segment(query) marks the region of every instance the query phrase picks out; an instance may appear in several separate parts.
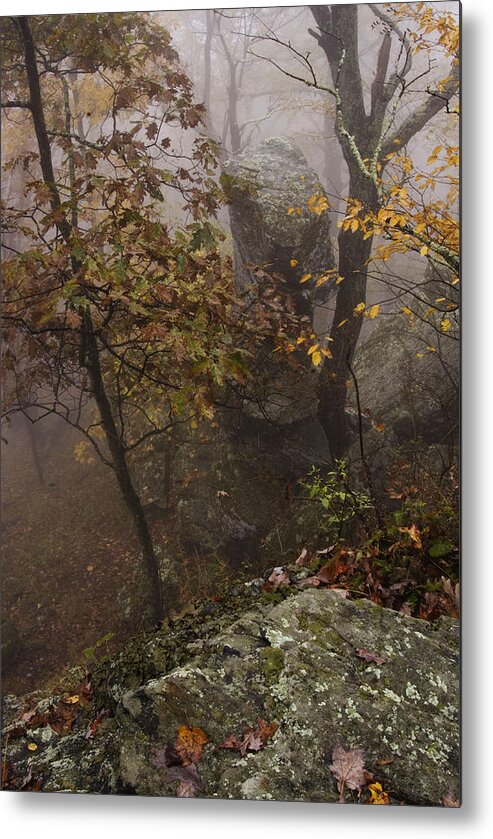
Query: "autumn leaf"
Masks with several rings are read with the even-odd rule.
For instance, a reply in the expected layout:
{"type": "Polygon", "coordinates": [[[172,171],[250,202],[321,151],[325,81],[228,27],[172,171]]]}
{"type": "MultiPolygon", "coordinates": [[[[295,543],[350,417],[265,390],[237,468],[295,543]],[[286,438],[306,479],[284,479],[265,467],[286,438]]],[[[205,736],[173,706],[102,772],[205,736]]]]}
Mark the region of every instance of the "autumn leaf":
{"type": "Polygon", "coordinates": [[[329,584],[335,581],[339,576],[347,571],[348,567],[346,562],[341,557],[337,556],[319,569],[317,576],[322,583],[329,584]]]}
{"type": "Polygon", "coordinates": [[[298,588],[312,587],[316,587],[320,586],[321,582],[317,576],[313,575],[303,579],[299,580],[296,584],[298,588]]]}
{"type": "Polygon", "coordinates": [[[191,764],[197,764],[200,759],[204,745],[208,742],[208,736],[202,729],[197,727],[191,728],[184,726],[180,726],[173,744],[177,754],[181,759],[182,765],[191,764]]]}
{"type": "Polygon", "coordinates": [[[372,805],[389,805],[389,796],[387,792],[383,790],[382,785],[378,782],[369,785],[368,788],[370,792],[370,798],[368,803],[372,805]]]}
{"type": "Polygon", "coordinates": [[[192,763],[185,766],[173,766],[166,771],[165,776],[165,780],[169,782],[178,781],[178,785],[176,789],[176,793],[177,797],[190,798],[195,797],[196,792],[205,792],[205,785],[197,770],[196,766],[192,763]]]}
{"type": "Polygon", "coordinates": [[[366,313],[367,317],[371,318],[369,319],[374,319],[379,313],[380,309],[380,305],[376,303],[376,305],[371,306],[366,313]]]}
{"type": "Polygon", "coordinates": [[[274,735],[278,728],[278,724],[275,722],[269,723],[260,717],[257,721],[257,728],[254,729],[248,725],[240,739],[234,735],[232,735],[219,745],[219,748],[239,751],[243,757],[247,751],[254,752],[258,751],[264,747],[269,739],[274,735]]]}
{"type": "Polygon", "coordinates": [[[290,260],[290,266],[293,267],[297,266],[298,264],[298,260],[297,260],[293,258],[293,259],[290,260]]]}
{"type": "Polygon", "coordinates": [[[359,791],[364,787],[367,782],[368,777],[364,765],[364,749],[351,749],[347,751],[343,748],[341,744],[337,743],[332,754],[332,764],[328,765],[331,772],[337,780],[337,784],[341,803],[345,802],[344,792],[345,788],[359,791]]]}
{"type": "Polygon", "coordinates": [[[301,551],[295,562],[295,565],[303,567],[309,562],[309,556],[306,547],[304,547],[301,551]]]}
{"type": "Polygon", "coordinates": [[[66,695],[64,696],[62,701],[66,704],[71,705],[79,703],[79,697],[78,693],[73,695],[66,695]]]}
{"type": "Polygon", "coordinates": [[[288,572],[281,566],[276,566],[273,570],[267,581],[270,584],[275,588],[279,587],[290,586],[290,578],[288,572]]]}
{"type": "Polygon", "coordinates": [[[305,273],[300,279],[300,283],[304,283],[312,279],[312,274],[310,273],[305,273]]]}
{"type": "Polygon", "coordinates": [[[311,355],[311,359],[314,366],[319,366],[321,362],[323,357],[321,352],[317,350],[311,355]]]}
{"type": "Polygon", "coordinates": [[[31,742],[27,744],[27,747],[29,751],[37,751],[38,747],[36,743],[32,742],[31,742]]]}
{"type": "Polygon", "coordinates": [[[409,527],[399,527],[399,531],[408,535],[413,543],[414,543],[417,549],[422,549],[422,545],[421,536],[420,532],[415,523],[409,527]]]}
{"type": "Polygon", "coordinates": [[[360,648],[355,650],[357,656],[365,660],[365,661],[372,662],[378,665],[385,663],[385,659],[379,655],[372,652],[364,648],[360,648]]]}
{"type": "Polygon", "coordinates": [[[353,312],[353,316],[357,316],[363,313],[366,307],[364,302],[360,302],[354,307],[353,312]]]}
{"type": "Polygon", "coordinates": [[[460,801],[455,798],[455,797],[450,790],[442,798],[442,806],[449,808],[460,808],[460,801]]]}

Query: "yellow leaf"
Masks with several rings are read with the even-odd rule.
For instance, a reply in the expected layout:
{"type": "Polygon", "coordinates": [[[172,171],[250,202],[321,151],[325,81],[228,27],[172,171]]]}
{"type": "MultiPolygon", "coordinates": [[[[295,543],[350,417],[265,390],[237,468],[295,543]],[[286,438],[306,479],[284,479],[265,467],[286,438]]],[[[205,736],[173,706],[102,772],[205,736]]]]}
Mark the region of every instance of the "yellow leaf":
{"type": "Polygon", "coordinates": [[[428,253],[429,249],[427,245],[423,245],[420,249],[420,254],[421,256],[425,256],[428,253]]]}
{"type": "Polygon", "coordinates": [[[311,357],[311,358],[314,365],[317,366],[321,363],[322,359],[322,354],[318,351],[314,351],[311,357]]]}
{"type": "Polygon", "coordinates": [[[305,341],[305,337],[301,336],[299,336],[296,342],[298,345],[304,342],[305,341]]]}
{"type": "Polygon", "coordinates": [[[338,276],[336,280],[335,284],[338,285],[342,283],[344,279],[344,277],[340,276],[338,276]]]}
{"type": "Polygon", "coordinates": [[[290,215],[296,214],[301,216],[302,212],[301,208],[297,207],[290,207],[289,209],[288,207],[287,214],[290,215]]]}
{"type": "Polygon", "coordinates": [[[323,348],[321,351],[324,356],[331,359],[333,358],[332,352],[327,348],[323,348]]]}
{"type": "Polygon", "coordinates": [[[357,219],[353,219],[350,224],[351,233],[352,232],[356,232],[358,229],[358,221],[357,219]]]}
{"type": "Polygon", "coordinates": [[[442,332],[446,332],[449,331],[452,325],[450,320],[447,318],[443,318],[440,325],[442,332]]]}
{"type": "Polygon", "coordinates": [[[389,796],[387,792],[383,790],[382,785],[378,782],[375,783],[368,786],[370,794],[369,804],[376,805],[389,805],[389,796]]]}
{"type": "Polygon", "coordinates": [[[371,306],[369,310],[368,311],[368,316],[370,319],[374,319],[379,313],[380,309],[380,305],[376,303],[376,305],[371,306]]]}
{"type": "Polygon", "coordinates": [[[341,327],[348,322],[348,319],[343,319],[338,325],[337,323],[337,328],[339,328],[341,327]]]}
{"type": "Polygon", "coordinates": [[[79,701],[79,696],[80,695],[77,694],[73,695],[68,695],[63,697],[63,702],[66,704],[77,704],[79,701]]]}
{"type": "Polygon", "coordinates": [[[353,312],[353,316],[357,316],[361,314],[365,309],[365,307],[366,307],[364,302],[360,302],[354,307],[353,312]]]}
{"type": "Polygon", "coordinates": [[[403,307],[402,308],[402,312],[408,317],[412,320],[414,319],[414,316],[411,310],[406,306],[405,306],[403,307]]]}
{"type": "Polygon", "coordinates": [[[310,347],[308,351],[308,355],[310,355],[312,354],[318,349],[319,345],[318,343],[310,347]]]}
{"type": "Polygon", "coordinates": [[[312,274],[311,273],[307,273],[303,275],[300,280],[300,283],[303,283],[308,281],[312,278],[312,274]]]}
{"type": "Polygon", "coordinates": [[[290,266],[292,267],[296,267],[294,266],[298,265],[298,260],[294,259],[291,259],[290,262],[290,266]]]}
{"type": "Polygon", "coordinates": [[[31,742],[27,744],[28,751],[29,750],[35,752],[38,748],[37,744],[33,742],[31,742]]]}

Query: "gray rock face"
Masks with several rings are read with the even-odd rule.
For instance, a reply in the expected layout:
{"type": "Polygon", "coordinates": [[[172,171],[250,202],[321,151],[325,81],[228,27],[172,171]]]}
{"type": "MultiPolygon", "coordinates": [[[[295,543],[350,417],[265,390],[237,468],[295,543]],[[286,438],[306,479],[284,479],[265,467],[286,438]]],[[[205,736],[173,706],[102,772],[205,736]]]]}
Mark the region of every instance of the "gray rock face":
{"type": "MultiPolygon", "coordinates": [[[[261,541],[275,528],[283,529],[290,512],[285,487],[303,475],[313,466],[330,462],[327,442],[317,419],[316,372],[304,351],[294,362],[273,352],[274,347],[262,346],[254,362],[255,376],[231,410],[217,413],[213,429],[204,427],[179,445],[175,460],[174,493],[180,542],[202,554],[218,551],[232,563],[251,560],[251,567],[258,567],[261,541]]],[[[326,197],[317,177],[299,150],[288,140],[272,139],[226,163],[222,180],[230,201],[231,228],[235,247],[235,276],[239,291],[255,294],[256,285],[266,281],[254,271],[259,267],[278,274],[282,292],[290,297],[297,312],[312,320],[316,304],[329,293],[331,283],[315,289],[315,277],[333,267],[329,212],[318,214],[309,210],[309,199],[315,195],[326,197]],[[299,279],[306,273],[313,274],[314,279],[302,284],[299,279]],[[299,212],[287,214],[290,207],[299,208],[299,212]]]]}
{"type": "MultiPolygon", "coordinates": [[[[255,594],[226,622],[197,615],[196,628],[189,617],[181,634],[178,624],[174,632],[175,649],[180,648],[178,667],[175,653],[166,655],[168,639],[161,635],[143,645],[133,675],[145,670],[145,662],[154,659],[154,676],[125,691],[124,682],[132,684],[126,663],[118,685],[118,665],[104,684],[118,698],[114,717],[88,741],[77,731],[61,739],[43,729],[28,736],[40,746],[31,756],[12,739],[9,757],[16,771],[43,778],[43,789],[127,792],[154,796],[176,794],[176,782],[165,779],[165,770],[156,767],[153,754],[175,738],[180,725],[201,727],[209,737],[197,767],[208,797],[337,802],[339,796],[330,767],[334,745],[364,749],[366,767],[389,794],[392,803],[440,805],[445,794],[459,798],[458,625],[451,619],[441,619],[434,625],[406,617],[364,601],[349,602],[330,589],[289,589],[295,592],[273,605],[264,594],[255,594]],[[259,718],[278,725],[277,731],[259,750],[245,753],[219,747],[230,735],[240,736],[247,726],[255,727],[259,718]],[[385,659],[380,665],[360,658],[356,652],[363,648],[385,659]]],[[[346,800],[357,802],[356,794],[347,791],[346,800]]],[[[362,792],[361,802],[367,801],[368,793],[362,792]]]]}
{"type": "Polygon", "coordinates": [[[273,138],[225,163],[223,181],[230,200],[230,218],[235,250],[235,269],[237,286],[242,291],[259,282],[253,272],[255,266],[268,266],[267,271],[281,274],[287,291],[292,294],[298,313],[306,315],[312,320],[314,308],[318,302],[325,300],[330,292],[330,282],[316,290],[314,280],[300,286],[300,278],[307,273],[319,275],[335,267],[330,238],[330,212],[317,214],[309,209],[309,200],[316,195],[329,200],[315,172],[310,169],[301,151],[290,141],[284,138],[273,138]]]}
{"type": "Polygon", "coordinates": [[[362,408],[369,409],[372,415],[394,432],[397,443],[419,437],[427,444],[458,438],[459,360],[459,344],[452,327],[447,334],[440,334],[439,317],[435,317],[436,325],[416,319],[411,320],[403,314],[384,317],[375,327],[368,338],[356,351],[355,370],[359,385],[362,408]],[[385,354],[382,358],[382,347],[385,354]]]}

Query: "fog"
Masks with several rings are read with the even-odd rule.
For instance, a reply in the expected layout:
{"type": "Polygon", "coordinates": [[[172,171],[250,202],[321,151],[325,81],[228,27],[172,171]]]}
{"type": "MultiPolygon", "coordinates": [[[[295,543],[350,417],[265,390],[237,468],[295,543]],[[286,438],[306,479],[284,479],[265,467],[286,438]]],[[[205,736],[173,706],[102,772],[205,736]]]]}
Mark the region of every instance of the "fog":
{"type": "MultiPolygon", "coordinates": [[[[198,598],[221,596],[222,583],[248,579],[305,547],[307,536],[285,536],[283,521],[293,521],[291,505],[311,467],[330,468],[342,455],[315,425],[322,368],[306,362],[308,346],[326,348],[327,368],[336,324],[342,223],[350,206],[350,174],[336,125],[335,85],[311,9],[298,7],[148,13],[145,18],[169,31],[180,69],[166,56],[169,67],[189,77],[194,102],[206,105],[200,119],[165,120],[169,104],[132,93],[132,106],[117,109],[111,96],[121,80],[115,67],[93,70],[88,48],[77,66],[77,39],[73,36],[60,59],[62,17],[50,42],[48,20],[31,19],[50,70],[38,68],[59,198],[43,195],[38,142],[29,110],[2,107],[2,200],[6,210],[2,242],[6,302],[4,306],[2,465],[3,616],[11,650],[4,657],[6,691],[19,693],[38,687],[67,667],[93,664],[149,624],[140,589],[141,532],[128,484],[138,497],[166,584],[166,615],[179,615],[198,598]],[[276,307],[268,316],[273,339],[252,326],[241,308],[238,255],[259,232],[236,231],[256,198],[233,210],[228,196],[211,209],[208,220],[223,232],[217,251],[224,265],[235,259],[237,268],[213,288],[205,315],[197,302],[205,287],[191,295],[193,283],[213,282],[219,259],[204,237],[182,265],[174,236],[194,223],[194,190],[205,191],[240,161],[247,169],[262,143],[281,137],[301,152],[314,191],[327,197],[327,269],[335,271],[325,296],[310,296],[311,324],[301,309],[301,259],[289,240],[278,242],[279,259],[260,253],[250,270],[260,310],[259,269],[280,292],[275,304],[293,317],[303,314],[297,333],[292,320],[282,327],[276,307]],[[103,226],[126,196],[125,212],[148,211],[146,232],[156,222],[170,244],[135,247],[144,227],[103,226]],[[167,317],[158,335],[146,312],[148,288],[136,288],[140,265],[150,286],[165,287],[159,305],[167,317]],[[238,323],[243,317],[246,325],[233,368],[227,356],[228,341],[211,333],[212,325],[238,323]],[[272,359],[293,360],[292,423],[282,419],[288,387],[272,359]],[[103,374],[98,391],[84,339],[96,334],[103,374]],[[217,166],[193,156],[200,141],[212,141],[217,166]],[[84,274],[86,287],[54,297],[57,288],[84,274]],[[134,192],[119,197],[106,184],[126,177],[134,192]],[[272,381],[279,385],[281,410],[270,416],[272,381]],[[101,409],[103,383],[114,433],[101,409]],[[155,144],[153,131],[165,131],[169,146],[155,144]],[[115,242],[127,261],[119,277],[115,242]],[[66,240],[56,210],[72,225],[66,240]],[[47,293],[46,312],[29,313],[47,293]],[[122,479],[117,444],[129,471],[122,479]],[[135,274],[131,292],[125,285],[130,265],[135,274]],[[160,340],[158,362],[147,347],[160,340]],[[299,347],[272,354],[299,337],[299,347]],[[146,166],[141,196],[136,198],[138,179],[146,166]],[[273,526],[269,529],[259,513],[268,511],[273,526]],[[250,380],[238,360],[254,369],[250,380]],[[292,277],[278,267],[291,264],[292,277]],[[198,259],[199,277],[189,267],[198,259]],[[238,480],[243,496],[233,497],[238,480]],[[219,502],[230,507],[218,514],[219,502]],[[61,80],[68,85],[64,101],[61,80]]],[[[384,494],[382,472],[404,475],[426,497],[430,482],[446,494],[457,466],[458,422],[457,288],[450,262],[428,260],[416,241],[394,250],[385,260],[365,260],[364,310],[343,377],[353,436],[340,448],[375,508],[384,494]],[[371,340],[386,323],[396,332],[372,349],[371,340]],[[382,416],[378,415],[378,388],[382,394],[382,416]],[[388,464],[397,449],[402,459],[388,464]]],[[[390,101],[383,122],[381,145],[407,120],[425,107],[451,69],[437,30],[431,29],[390,101]]],[[[358,17],[358,56],[366,118],[370,121],[378,61],[386,35],[391,36],[386,78],[398,76],[419,24],[415,19],[390,26],[371,5],[361,4],[358,17]]],[[[436,147],[458,146],[458,121],[451,117],[456,95],[398,150],[412,161],[414,174],[434,171],[428,159],[436,147]]],[[[431,205],[452,224],[458,217],[458,196],[449,201],[454,164],[430,184],[408,183],[413,208],[431,205]]],[[[11,100],[27,98],[26,78],[16,56],[16,32],[7,30],[4,54],[4,95],[11,100]]],[[[398,487],[371,525],[376,529],[404,489],[398,487]]],[[[403,184],[399,167],[391,161],[385,171],[386,183],[403,184]]],[[[344,538],[355,543],[371,526],[359,520],[344,538]]],[[[389,241],[388,230],[376,229],[372,254],[389,241]]],[[[458,17],[458,3],[440,3],[441,11],[458,17]]],[[[177,80],[173,106],[188,95],[177,80]]],[[[444,227],[434,240],[446,251],[444,227]]],[[[302,208],[308,223],[322,221],[302,208]]],[[[447,519],[452,544],[456,526],[447,519]]],[[[326,549],[325,535],[315,546],[326,549]]]]}

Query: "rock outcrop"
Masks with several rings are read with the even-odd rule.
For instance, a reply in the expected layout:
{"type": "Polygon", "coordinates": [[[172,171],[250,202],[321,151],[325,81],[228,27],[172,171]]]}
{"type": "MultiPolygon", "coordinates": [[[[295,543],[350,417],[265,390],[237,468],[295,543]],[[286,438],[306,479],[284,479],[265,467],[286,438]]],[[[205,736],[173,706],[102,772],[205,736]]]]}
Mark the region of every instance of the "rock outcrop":
{"type": "Polygon", "coordinates": [[[270,138],[255,148],[226,161],[222,180],[229,199],[231,230],[234,241],[236,285],[241,292],[259,282],[254,273],[255,267],[267,266],[268,271],[282,276],[286,292],[292,295],[298,313],[307,316],[312,320],[317,303],[324,301],[330,292],[330,282],[315,289],[315,281],[300,285],[300,279],[305,274],[320,275],[335,267],[330,237],[331,229],[330,212],[314,212],[310,201],[330,203],[316,173],[310,169],[301,151],[287,138],[270,138]]]}
{"type": "MultiPolygon", "coordinates": [[[[312,468],[331,463],[327,443],[317,418],[316,371],[303,350],[295,364],[273,352],[274,346],[264,345],[252,363],[256,374],[240,394],[228,395],[228,409],[217,409],[213,423],[202,423],[199,429],[177,439],[172,478],[171,500],[176,522],[176,545],[189,555],[209,556],[219,553],[231,565],[247,562],[252,570],[262,566],[262,545],[273,531],[283,532],[293,516],[287,489],[312,468]]],[[[228,196],[235,255],[236,288],[247,295],[265,280],[255,272],[259,267],[277,275],[281,296],[288,297],[298,314],[307,316],[311,322],[318,303],[327,296],[331,282],[316,289],[314,277],[334,266],[330,237],[330,212],[316,213],[309,209],[310,198],[327,199],[318,179],[299,150],[287,139],[272,139],[224,164],[223,184],[228,196]],[[304,273],[313,273],[313,281],[299,283],[304,273]],[[300,211],[289,214],[290,207],[300,211]]]]}
{"type": "MultiPolygon", "coordinates": [[[[95,692],[92,706],[65,737],[57,735],[50,726],[23,729],[19,719],[24,705],[11,700],[6,701],[9,775],[40,785],[43,790],[124,793],[159,796],[176,794],[176,780],[155,757],[174,739],[180,726],[201,728],[208,738],[197,765],[200,782],[198,796],[276,800],[337,801],[340,795],[330,767],[337,742],[347,749],[363,749],[366,768],[389,794],[391,803],[440,805],[444,796],[459,797],[459,638],[457,621],[441,618],[435,625],[406,617],[365,600],[349,601],[330,589],[299,588],[295,583],[281,592],[264,592],[260,580],[238,588],[223,606],[211,602],[157,634],[135,642],[119,657],[103,665],[92,677],[95,692]],[[220,748],[230,737],[240,738],[249,725],[253,729],[261,718],[271,727],[271,735],[253,750],[220,748]],[[87,736],[91,721],[104,708],[107,717],[87,736]]],[[[365,789],[360,796],[346,790],[346,801],[366,803],[369,793],[365,789]]],[[[301,579],[306,570],[295,569],[301,579]]]]}

